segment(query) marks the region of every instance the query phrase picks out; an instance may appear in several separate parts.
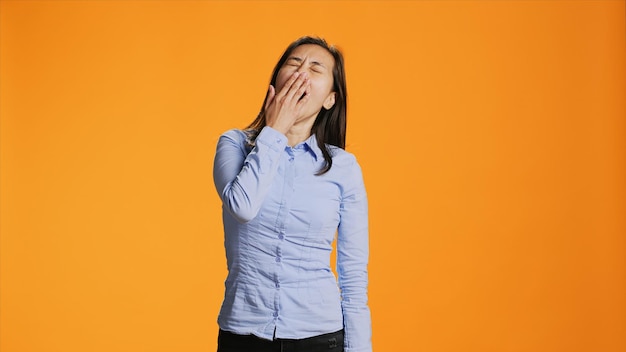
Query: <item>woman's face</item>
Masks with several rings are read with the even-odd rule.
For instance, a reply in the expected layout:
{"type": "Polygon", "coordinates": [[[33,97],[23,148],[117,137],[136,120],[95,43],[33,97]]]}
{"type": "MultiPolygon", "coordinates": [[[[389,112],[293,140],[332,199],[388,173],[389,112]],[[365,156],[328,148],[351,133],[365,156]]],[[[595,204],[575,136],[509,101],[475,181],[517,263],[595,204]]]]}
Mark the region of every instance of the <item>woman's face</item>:
{"type": "Polygon", "coordinates": [[[332,55],[323,47],[313,44],[305,44],[297,47],[292,51],[283,65],[279,70],[276,80],[276,84],[275,88],[277,93],[281,91],[284,85],[295,72],[307,72],[309,78],[310,86],[309,100],[302,110],[302,119],[307,119],[311,117],[316,117],[322,107],[329,109],[334,105],[335,99],[335,93],[333,90],[333,80],[334,59],[332,55]]]}

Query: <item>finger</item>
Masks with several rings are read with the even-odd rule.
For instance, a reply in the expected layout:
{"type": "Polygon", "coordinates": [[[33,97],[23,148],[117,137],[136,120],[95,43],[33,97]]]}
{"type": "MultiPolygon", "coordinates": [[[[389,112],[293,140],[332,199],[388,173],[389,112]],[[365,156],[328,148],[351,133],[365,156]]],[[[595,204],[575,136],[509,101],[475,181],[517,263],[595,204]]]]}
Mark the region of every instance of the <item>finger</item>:
{"type": "Polygon", "coordinates": [[[310,82],[307,80],[301,84],[297,90],[295,90],[293,99],[296,99],[298,103],[301,99],[300,98],[309,90],[310,82]]]}
{"type": "Polygon", "coordinates": [[[277,93],[278,97],[277,98],[281,99],[286,96],[286,95],[290,88],[297,79],[300,74],[300,72],[294,72],[281,89],[281,91],[277,93]]]}
{"type": "Polygon", "coordinates": [[[303,89],[299,92],[297,94],[299,101],[297,102],[297,106],[303,105],[304,104],[309,100],[310,92],[311,87],[310,82],[306,82],[308,83],[302,86],[303,89]],[[303,95],[301,94],[305,94],[304,95],[300,100],[299,97],[303,95]]]}
{"type": "Polygon", "coordinates": [[[289,89],[285,98],[291,100],[296,99],[296,102],[304,92],[304,90],[301,91],[302,88],[306,88],[306,83],[308,82],[308,78],[306,72],[302,72],[304,73],[301,73],[297,80],[293,83],[289,89]]]}
{"type": "Polygon", "coordinates": [[[275,96],[275,88],[271,85],[270,84],[268,91],[268,95],[266,101],[265,107],[264,107],[266,110],[273,101],[275,96]]]}

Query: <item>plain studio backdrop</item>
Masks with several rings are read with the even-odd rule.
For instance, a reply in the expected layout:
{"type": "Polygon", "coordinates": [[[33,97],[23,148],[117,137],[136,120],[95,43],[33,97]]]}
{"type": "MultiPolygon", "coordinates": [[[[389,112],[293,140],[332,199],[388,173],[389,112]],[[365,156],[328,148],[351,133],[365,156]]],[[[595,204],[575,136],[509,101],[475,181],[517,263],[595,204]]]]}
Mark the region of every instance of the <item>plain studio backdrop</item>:
{"type": "Polygon", "coordinates": [[[226,272],[220,202],[212,182],[212,165],[217,137],[225,130],[247,125],[260,109],[274,64],[290,42],[302,35],[320,35],[345,52],[349,97],[347,149],[356,154],[363,170],[370,201],[370,301],[375,351],[626,352],[626,34],[624,1],[23,1],[0,1],[0,120],[1,135],[0,350],[4,352],[215,351],[218,326],[216,322],[226,272]]]}

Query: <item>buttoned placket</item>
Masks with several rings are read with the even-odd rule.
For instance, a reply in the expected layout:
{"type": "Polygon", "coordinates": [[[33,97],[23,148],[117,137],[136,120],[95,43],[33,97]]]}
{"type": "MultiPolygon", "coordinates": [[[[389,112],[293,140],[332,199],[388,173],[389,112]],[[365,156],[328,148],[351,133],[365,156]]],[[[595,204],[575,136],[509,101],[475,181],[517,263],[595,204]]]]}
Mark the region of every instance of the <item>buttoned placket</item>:
{"type": "Polygon", "coordinates": [[[282,257],[284,241],[287,235],[285,231],[287,227],[287,223],[292,204],[291,200],[295,191],[295,180],[297,176],[297,162],[296,158],[300,157],[306,153],[306,147],[303,143],[295,147],[285,146],[285,161],[283,171],[283,185],[280,208],[276,223],[277,240],[276,251],[276,256],[275,260],[277,264],[274,281],[276,293],[275,294],[275,299],[274,320],[278,319],[280,312],[280,288],[281,286],[280,279],[282,268],[282,261],[285,259],[282,257]]]}
{"type": "Polygon", "coordinates": [[[275,296],[274,319],[277,320],[280,314],[280,279],[283,267],[282,265],[283,257],[283,248],[284,240],[286,235],[285,231],[291,206],[291,201],[294,190],[295,166],[295,155],[293,147],[286,146],[285,149],[287,162],[284,164],[283,173],[283,187],[280,207],[276,223],[277,242],[276,249],[276,254],[275,261],[277,265],[274,278],[275,291],[275,296]]]}

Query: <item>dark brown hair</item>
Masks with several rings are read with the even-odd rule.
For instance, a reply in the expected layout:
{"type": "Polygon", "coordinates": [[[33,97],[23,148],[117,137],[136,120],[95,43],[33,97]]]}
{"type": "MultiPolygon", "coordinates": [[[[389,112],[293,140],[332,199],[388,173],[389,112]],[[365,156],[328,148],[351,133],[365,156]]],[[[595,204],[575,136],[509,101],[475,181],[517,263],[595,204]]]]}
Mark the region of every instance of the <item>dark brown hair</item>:
{"type": "MultiPolygon", "coordinates": [[[[328,45],[324,38],[305,36],[298,39],[289,45],[277,63],[273,71],[270,84],[276,87],[276,80],[280,69],[296,47],[301,45],[310,44],[314,44],[324,48],[334,57],[333,80],[333,90],[335,93],[335,104],[328,110],[322,107],[311,129],[311,134],[315,134],[317,142],[322,152],[326,164],[318,171],[317,175],[321,175],[329,171],[332,166],[332,159],[328,145],[330,145],[345,149],[346,131],[346,121],[347,101],[346,82],[343,55],[336,47],[328,45]]],[[[261,129],[266,126],[266,120],[264,108],[268,97],[267,93],[260,111],[255,120],[246,128],[249,138],[249,144],[253,145],[256,138],[261,129]]]]}

